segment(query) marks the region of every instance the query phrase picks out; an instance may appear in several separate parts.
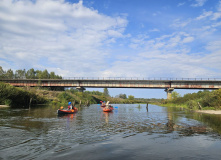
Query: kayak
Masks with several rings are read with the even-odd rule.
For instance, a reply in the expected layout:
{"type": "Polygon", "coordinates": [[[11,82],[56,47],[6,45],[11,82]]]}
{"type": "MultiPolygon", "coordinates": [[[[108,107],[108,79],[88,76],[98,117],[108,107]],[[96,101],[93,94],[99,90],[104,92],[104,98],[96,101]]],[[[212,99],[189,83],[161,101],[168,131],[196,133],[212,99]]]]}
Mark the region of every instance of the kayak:
{"type": "Polygon", "coordinates": [[[78,110],[79,109],[75,108],[70,110],[66,109],[58,109],[57,112],[59,114],[72,114],[77,112],[78,110]]]}
{"type": "Polygon", "coordinates": [[[103,112],[110,112],[114,109],[112,107],[110,108],[105,108],[104,107],[103,112]]]}

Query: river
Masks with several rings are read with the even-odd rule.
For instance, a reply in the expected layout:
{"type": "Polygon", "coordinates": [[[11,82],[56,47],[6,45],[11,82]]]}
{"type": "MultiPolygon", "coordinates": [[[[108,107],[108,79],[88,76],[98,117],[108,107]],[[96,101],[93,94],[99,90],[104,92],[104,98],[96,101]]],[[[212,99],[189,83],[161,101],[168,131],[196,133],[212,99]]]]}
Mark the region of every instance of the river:
{"type": "Polygon", "coordinates": [[[107,160],[111,159],[118,160],[138,160],[149,159],[153,160],[157,159],[200,159],[204,160],[213,159],[220,159],[221,154],[220,150],[221,146],[221,115],[211,115],[191,112],[179,109],[163,107],[149,104],[148,111],[145,104],[114,104],[114,109],[112,113],[104,113],[99,104],[94,104],[87,107],[78,107],[79,111],[74,114],[62,116],[58,116],[56,111],[58,108],[54,106],[41,106],[28,109],[22,109],[0,108],[0,160],[25,160],[29,159],[44,160],[58,160],[67,158],[77,160],[107,160]]]}

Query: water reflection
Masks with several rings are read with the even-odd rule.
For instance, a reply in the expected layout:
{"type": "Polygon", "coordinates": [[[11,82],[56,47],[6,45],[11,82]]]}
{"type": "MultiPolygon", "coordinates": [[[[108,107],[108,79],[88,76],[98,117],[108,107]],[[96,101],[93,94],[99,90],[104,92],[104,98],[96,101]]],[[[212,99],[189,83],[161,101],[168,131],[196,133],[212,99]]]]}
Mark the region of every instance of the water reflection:
{"type": "Polygon", "coordinates": [[[61,114],[57,115],[58,118],[69,119],[76,119],[77,114],[76,116],[76,114],[78,113],[75,113],[71,114],[61,114]]]}
{"type": "MultiPolygon", "coordinates": [[[[208,114],[200,113],[191,113],[193,114],[188,114],[187,116],[188,118],[192,118],[201,122],[205,125],[209,126],[210,127],[210,131],[213,130],[213,132],[217,132],[220,136],[221,134],[221,115],[208,114]]],[[[206,132],[208,132],[207,130],[206,132]]]]}
{"type": "Polygon", "coordinates": [[[106,124],[107,123],[109,122],[109,117],[114,113],[112,112],[101,112],[101,120],[103,120],[104,118],[106,124]]]}

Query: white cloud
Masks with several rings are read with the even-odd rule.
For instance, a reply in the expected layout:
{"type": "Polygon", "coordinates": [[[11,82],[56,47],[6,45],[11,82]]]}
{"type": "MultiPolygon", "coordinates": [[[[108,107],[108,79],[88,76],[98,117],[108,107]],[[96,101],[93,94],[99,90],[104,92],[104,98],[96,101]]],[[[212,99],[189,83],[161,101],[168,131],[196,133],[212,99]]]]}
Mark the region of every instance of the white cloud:
{"type": "Polygon", "coordinates": [[[185,32],[174,32],[174,33],[166,35],[161,36],[156,38],[140,39],[140,41],[132,41],[132,45],[136,45],[136,49],[141,49],[139,54],[135,56],[130,55],[130,59],[126,61],[118,59],[114,64],[112,68],[105,71],[114,76],[143,77],[174,77],[181,78],[192,77],[190,78],[220,77],[221,73],[217,72],[221,67],[220,61],[221,61],[220,51],[218,52],[220,48],[220,41],[210,42],[205,49],[204,53],[192,52],[192,42],[193,44],[197,35],[191,35],[185,32]]]}
{"type": "Polygon", "coordinates": [[[156,28],[149,30],[149,32],[159,32],[160,30],[156,28]]]}
{"type": "Polygon", "coordinates": [[[190,6],[194,7],[201,7],[205,4],[207,0],[195,0],[195,3],[190,6]]]}
{"type": "Polygon", "coordinates": [[[193,41],[194,39],[194,37],[187,37],[183,39],[183,43],[188,43],[193,41]]]}
{"type": "Polygon", "coordinates": [[[179,7],[184,5],[186,3],[184,2],[180,3],[177,5],[179,7]]]}
{"type": "Polygon", "coordinates": [[[213,14],[213,16],[212,20],[216,20],[220,18],[221,18],[221,12],[217,12],[213,14]]]}
{"type": "Polygon", "coordinates": [[[220,0],[217,6],[217,9],[220,13],[221,11],[221,2],[220,0]]]}
{"type": "Polygon", "coordinates": [[[196,18],[196,20],[201,20],[202,19],[210,16],[214,14],[213,13],[212,11],[205,12],[204,10],[204,13],[196,18]]]}
{"type": "Polygon", "coordinates": [[[206,49],[212,51],[221,51],[221,40],[219,41],[213,41],[207,44],[206,49]]]}
{"type": "Polygon", "coordinates": [[[0,57],[4,58],[11,62],[11,68],[19,69],[42,68],[52,68],[56,73],[62,71],[62,75],[67,76],[82,76],[87,72],[88,76],[99,75],[98,69],[99,71],[105,64],[105,57],[108,53],[104,51],[104,46],[115,41],[116,38],[124,38],[123,31],[127,25],[127,21],[125,17],[118,16],[112,17],[103,14],[99,14],[98,11],[84,6],[82,1],[72,4],[62,0],[36,0],[36,2],[32,2],[31,0],[21,0],[17,1],[9,0],[2,0],[0,3],[0,31],[1,35],[0,40],[0,57]]]}
{"type": "Polygon", "coordinates": [[[173,27],[177,27],[175,28],[183,27],[187,26],[190,22],[191,23],[192,20],[190,19],[187,20],[175,19],[172,25],[171,23],[172,28],[173,27]]]}

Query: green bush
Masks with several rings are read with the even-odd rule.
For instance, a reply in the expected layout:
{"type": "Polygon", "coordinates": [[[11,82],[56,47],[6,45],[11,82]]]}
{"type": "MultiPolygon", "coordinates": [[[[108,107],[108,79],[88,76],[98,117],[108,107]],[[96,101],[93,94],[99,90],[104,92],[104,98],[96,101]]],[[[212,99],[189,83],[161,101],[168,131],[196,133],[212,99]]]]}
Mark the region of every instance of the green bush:
{"type": "Polygon", "coordinates": [[[191,93],[186,94],[182,97],[172,97],[172,100],[166,100],[168,101],[163,103],[167,104],[165,103],[171,103],[179,105],[185,104],[191,109],[198,109],[199,107],[198,102],[204,110],[206,107],[207,109],[210,108],[220,109],[221,105],[221,89],[217,89],[219,90],[207,91],[209,90],[199,91],[200,92],[189,94],[191,93]]]}
{"type": "Polygon", "coordinates": [[[198,106],[197,102],[193,100],[189,100],[188,102],[187,100],[187,105],[189,109],[197,109],[198,107],[198,106]]]}
{"type": "Polygon", "coordinates": [[[31,99],[31,104],[40,104],[45,103],[48,101],[43,97],[39,96],[34,93],[32,93],[21,88],[17,88],[11,85],[4,83],[0,82],[0,104],[8,105],[12,107],[28,107],[31,99]]]}

